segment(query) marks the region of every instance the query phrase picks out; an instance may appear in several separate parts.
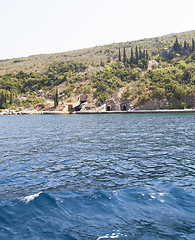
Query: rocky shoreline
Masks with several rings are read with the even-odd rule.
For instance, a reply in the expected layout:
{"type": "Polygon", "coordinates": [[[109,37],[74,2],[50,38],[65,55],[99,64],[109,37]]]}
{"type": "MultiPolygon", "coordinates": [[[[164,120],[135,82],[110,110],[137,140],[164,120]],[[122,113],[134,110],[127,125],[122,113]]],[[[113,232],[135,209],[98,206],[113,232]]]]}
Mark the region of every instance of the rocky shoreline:
{"type": "Polygon", "coordinates": [[[32,110],[27,110],[23,111],[22,109],[22,111],[16,110],[5,110],[1,112],[0,111],[0,115],[41,115],[42,113],[42,111],[32,110]]]}

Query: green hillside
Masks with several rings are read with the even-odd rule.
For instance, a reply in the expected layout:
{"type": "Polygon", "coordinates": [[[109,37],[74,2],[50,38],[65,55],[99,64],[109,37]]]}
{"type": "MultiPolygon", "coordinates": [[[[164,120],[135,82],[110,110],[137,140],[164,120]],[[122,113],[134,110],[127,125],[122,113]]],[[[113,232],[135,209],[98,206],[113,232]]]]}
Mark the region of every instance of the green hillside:
{"type": "Polygon", "coordinates": [[[195,55],[194,48],[195,30],[176,34],[171,34],[154,38],[128,42],[99,46],[92,48],[72,51],[70,52],[42,55],[37,55],[24,58],[5,60],[0,61],[0,108],[34,107],[39,105],[43,108],[53,104],[53,98],[58,86],[59,96],[59,106],[68,102],[75,102],[80,94],[88,94],[88,109],[100,106],[108,99],[113,98],[116,103],[127,102],[134,108],[190,108],[195,107],[195,55]]]}

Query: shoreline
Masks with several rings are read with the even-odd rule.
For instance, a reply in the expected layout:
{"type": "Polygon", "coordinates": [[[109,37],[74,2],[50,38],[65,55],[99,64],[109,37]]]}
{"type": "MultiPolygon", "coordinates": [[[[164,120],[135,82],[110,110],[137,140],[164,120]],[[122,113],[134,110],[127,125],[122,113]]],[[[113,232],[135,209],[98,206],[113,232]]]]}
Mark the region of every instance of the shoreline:
{"type": "Polygon", "coordinates": [[[195,113],[195,109],[159,109],[157,110],[140,110],[122,111],[82,111],[84,112],[80,111],[72,112],[72,113],[60,111],[33,111],[35,110],[29,111],[17,111],[7,110],[3,112],[0,112],[0,115],[4,116],[7,115],[47,115],[58,115],[77,114],[117,114],[134,114],[153,113],[195,113]]]}
{"type": "Polygon", "coordinates": [[[135,114],[152,113],[195,113],[195,109],[162,109],[158,110],[139,110],[123,111],[97,111],[76,112],[76,114],[135,114]]]}
{"type": "Polygon", "coordinates": [[[131,114],[148,113],[195,113],[195,109],[161,109],[157,110],[139,110],[123,111],[97,111],[76,112],[76,114],[131,114]]]}

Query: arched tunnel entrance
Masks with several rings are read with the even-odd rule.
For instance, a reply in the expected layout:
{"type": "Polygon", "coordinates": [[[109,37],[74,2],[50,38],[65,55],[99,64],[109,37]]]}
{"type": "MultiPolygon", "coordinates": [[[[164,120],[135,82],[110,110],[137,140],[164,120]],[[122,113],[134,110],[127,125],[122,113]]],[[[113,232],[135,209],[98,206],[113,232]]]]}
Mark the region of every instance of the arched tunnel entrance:
{"type": "Polygon", "coordinates": [[[111,106],[107,106],[106,109],[106,111],[111,111],[111,106]]]}
{"type": "Polygon", "coordinates": [[[126,111],[127,109],[125,105],[123,105],[121,109],[122,111],[126,111]]]}

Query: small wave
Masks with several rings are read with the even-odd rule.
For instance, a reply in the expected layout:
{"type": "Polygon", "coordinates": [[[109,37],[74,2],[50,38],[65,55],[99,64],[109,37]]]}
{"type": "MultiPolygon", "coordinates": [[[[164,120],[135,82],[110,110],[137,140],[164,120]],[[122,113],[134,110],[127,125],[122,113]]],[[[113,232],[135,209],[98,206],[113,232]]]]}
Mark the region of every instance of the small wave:
{"type": "Polygon", "coordinates": [[[152,198],[149,200],[154,199],[155,199],[162,203],[166,202],[165,201],[165,200],[161,198],[165,196],[165,193],[161,192],[158,193],[151,193],[148,195],[152,198]]]}
{"type": "Polygon", "coordinates": [[[23,201],[27,203],[33,200],[41,194],[43,192],[40,192],[38,193],[24,197],[25,198],[22,198],[23,201]]]}
{"type": "Polygon", "coordinates": [[[127,237],[127,235],[125,234],[123,234],[117,231],[117,233],[107,234],[103,236],[98,237],[97,240],[104,239],[113,239],[118,238],[124,236],[122,237],[127,237]]]}

